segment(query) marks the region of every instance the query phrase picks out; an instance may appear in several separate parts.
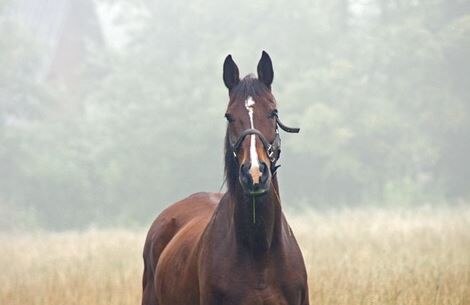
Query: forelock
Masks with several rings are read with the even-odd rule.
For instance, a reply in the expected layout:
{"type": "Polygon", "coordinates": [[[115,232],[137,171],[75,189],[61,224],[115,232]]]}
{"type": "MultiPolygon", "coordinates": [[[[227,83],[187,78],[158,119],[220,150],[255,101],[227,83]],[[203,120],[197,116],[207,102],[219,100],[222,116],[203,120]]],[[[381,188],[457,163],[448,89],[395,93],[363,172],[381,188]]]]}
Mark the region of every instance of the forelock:
{"type": "Polygon", "coordinates": [[[231,101],[244,101],[250,96],[257,100],[257,98],[268,98],[268,100],[273,100],[270,90],[260,81],[252,74],[248,74],[250,75],[245,76],[236,87],[234,87],[231,93],[231,101]]]}

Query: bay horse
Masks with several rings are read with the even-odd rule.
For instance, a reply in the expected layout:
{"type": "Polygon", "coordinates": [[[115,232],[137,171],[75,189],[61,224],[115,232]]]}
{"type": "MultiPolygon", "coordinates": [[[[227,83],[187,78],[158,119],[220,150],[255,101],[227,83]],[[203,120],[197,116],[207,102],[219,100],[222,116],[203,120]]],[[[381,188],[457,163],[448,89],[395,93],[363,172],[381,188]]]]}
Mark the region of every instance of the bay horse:
{"type": "Polygon", "coordinates": [[[158,216],[149,229],[143,252],[144,264],[142,305],[309,305],[306,269],[300,249],[282,211],[276,174],[280,148],[279,128],[289,132],[299,132],[298,128],[289,128],[280,122],[271,88],[274,74],[271,59],[264,50],[257,67],[258,79],[251,74],[240,80],[238,68],[230,54],[226,57],[223,67],[223,80],[229,92],[229,102],[225,116],[228,122],[225,139],[225,176],[227,184],[227,193],[197,193],[171,205],[158,216]]]}

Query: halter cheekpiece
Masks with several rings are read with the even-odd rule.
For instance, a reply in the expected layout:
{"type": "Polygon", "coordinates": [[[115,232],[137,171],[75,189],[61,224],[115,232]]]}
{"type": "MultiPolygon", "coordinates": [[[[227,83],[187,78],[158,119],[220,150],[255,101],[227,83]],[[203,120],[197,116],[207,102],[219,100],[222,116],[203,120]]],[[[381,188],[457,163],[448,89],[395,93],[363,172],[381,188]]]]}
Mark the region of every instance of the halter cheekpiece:
{"type": "Polygon", "coordinates": [[[280,156],[281,148],[281,140],[278,127],[287,132],[292,133],[299,133],[300,128],[295,128],[289,127],[283,124],[280,120],[277,111],[273,113],[276,123],[275,138],[271,144],[264,135],[258,130],[254,128],[250,128],[243,131],[240,135],[235,143],[230,143],[231,149],[235,160],[240,147],[246,136],[250,135],[254,135],[258,136],[262,143],[266,152],[271,163],[271,172],[273,176],[279,166],[276,166],[276,162],[277,162],[280,156]]]}

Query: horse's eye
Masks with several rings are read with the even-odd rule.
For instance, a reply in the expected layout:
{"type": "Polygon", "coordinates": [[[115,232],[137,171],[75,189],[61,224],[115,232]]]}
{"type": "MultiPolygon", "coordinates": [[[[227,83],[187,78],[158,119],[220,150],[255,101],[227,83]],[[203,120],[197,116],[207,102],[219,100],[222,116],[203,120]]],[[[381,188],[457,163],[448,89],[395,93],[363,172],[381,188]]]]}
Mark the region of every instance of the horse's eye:
{"type": "Polygon", "coordinates": [[[277,117],[278,113],[278,110],[276,109],[274,110],[270,113],[268,117],[270,118],[274,118],[277,117]]]}
{"type": "Polygon", "coordinates": [[[225,117],[229,123],[233,122],[235,120],[232,116],[231,114],[227,113],[226,112],[225,117]]]}

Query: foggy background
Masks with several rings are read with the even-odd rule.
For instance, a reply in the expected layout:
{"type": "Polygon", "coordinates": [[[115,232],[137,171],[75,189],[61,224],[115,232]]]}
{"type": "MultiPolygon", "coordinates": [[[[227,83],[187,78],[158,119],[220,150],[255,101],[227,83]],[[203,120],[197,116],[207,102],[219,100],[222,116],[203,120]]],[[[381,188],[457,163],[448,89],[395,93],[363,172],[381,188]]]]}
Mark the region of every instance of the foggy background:
{"type": "Polygon", "coordinates": [[[229,97],[222,81],[222,63],[227,54],[232,54],[243,75],[254,72],[262,50],[267,50],[273,61],[275,76],[273,88],[283,123],[302,128],[299,135],[282,133],[283,149],[279,174],[283,208],[294,212],[309,208],[325,209],[347,206],[409,207],[423,205],[466,205],[470,198],[470,0],[376,0],[228,1],[24,0],[0,0],[0,229],[29,228],[65,229],[86,227],[90,225],[145,225],[167,205],[196,191],[219,191],[223,182],[223,140],[226,124],[223,116],[229,97]]]}

